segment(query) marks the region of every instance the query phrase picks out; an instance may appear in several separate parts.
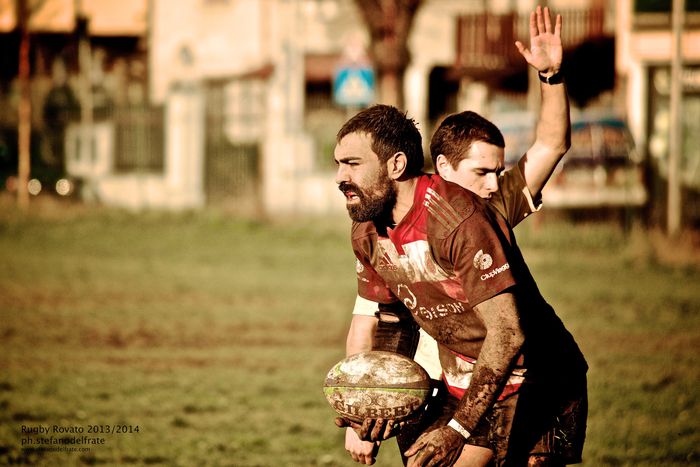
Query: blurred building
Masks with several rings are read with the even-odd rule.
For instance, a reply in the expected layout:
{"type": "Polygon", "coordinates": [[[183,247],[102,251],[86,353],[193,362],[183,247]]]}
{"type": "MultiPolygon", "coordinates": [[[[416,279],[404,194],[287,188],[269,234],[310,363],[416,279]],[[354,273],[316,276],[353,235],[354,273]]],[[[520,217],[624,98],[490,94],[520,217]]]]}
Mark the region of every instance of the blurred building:
{"type": "MultiPolygon", "coordinates": [[[[109,174],[162,169],[162,111],[150,107],[147,94],[147,51],[148,11],[146,2],[142,0],[25,0],[30,46],[32,122],[31,166],[32,176],[44,183],[44,191],[54,191],[53,183],[68,173],[85,180],[86,194],[94,182],[109,174]],[[90,134],[83,138],[79,126],[86,108],[90,109],[87,130],[90,134]],[[80,43],[88,46],[87,53],[80,57],[80,43]]],[[[18,80],[20,32],[18,18],[18,0],[0,0],[0,183],[9,187],[12,176],[17,170],[18,80]]]]}
{"type": "MultiPolygon", "coordinates": [[[[673,34],[671,16],[671,1],[629,0],[617,0],[616,7],[618,13],[616,17],[617,42],[616,65],[620,94],[624,97],[627,118],[639,149],[648,162],[649,172],[648,182],[654,198],[664,200],[669,155],[671,67],[673,53],[673,34]]],[[[683,189],[684,217],[691,222],[700,222],[700,3],[696,0],[686,0],[681,39],[682,146],[681,153],[681,181],[683,189]]]]}
{"type": "MultiPolygon", "coordinates": [[[[53,153],[64,151],[62,168],[82,182],[82,195],[104,203],[139,208],[194,208],[209,204],[256,212],[279,213],[329,212],[343,209],[343,201],[332,182],[334,135],[349,116],[378,97],[371,76],[372,64],[364,53],[370,38],[354,1],[346,0],[28,0],[34,7],[30,18],[35,131],[43,131],[52,125],[45,120],[59,120],[60,139],[53,153]],[[80,64],[80,38],[90,44],[90,73],[80,64]],[[343,71],[369,70],[366,80],[359,74],[339,85],[343,71]],[[338,99],[340,91],[357,98],[356,102],[338,99]],[[91,112],[74,111],[89,102],[91,112]],[[73,108],[73,113],[62,112],[62,106],[73,108]],[[91,84],[85,88],[86,72],[91,84]]],[[[445,114],[469,108],[493,118],[517,112],[529,119],[538,100],[531,73],[513,44],[516,39],[528,42],[528,13],[533,7],[532,1],[425,0],[417,12],[409,41],[412,62],[406,72],[404,88],[406,111],[418,121],[426,146],[433,128],[445,114]]],[[[620,0],[615,4],[603,0],[549,1],[550,8],[564,16],[565,68],[575,112],[596,108],[608,113],[634,115],[635,137],[644,139],[637,102],[646,100],[644,83],[646,57],[629,55],[629,60],[621,60],[618,43],[618,71],[624,79],[615,81],[615,36],[629,39],[631,5],[620,0]]],[[[0,45],[4,62],[0,79],[0,124],[13,129],[18,38],[13,0],[0,0],[0,45]]]]}

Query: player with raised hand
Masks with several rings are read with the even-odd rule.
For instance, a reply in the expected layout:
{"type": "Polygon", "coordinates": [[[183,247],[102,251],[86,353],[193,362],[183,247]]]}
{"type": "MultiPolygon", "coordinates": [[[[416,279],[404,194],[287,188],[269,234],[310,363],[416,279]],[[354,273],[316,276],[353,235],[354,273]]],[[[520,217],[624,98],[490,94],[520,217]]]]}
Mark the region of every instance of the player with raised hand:
{"type": "Polygon", "coordinates": [[[561,39],[562,19],[558,14],[553,29],[549,9],[539,7],[530,14],[530,49],[525,48],[520,41],[516,41],[516,46],[528,63],[537,71],[540,78],[541,103],[534,141],[512,171],[506,172],[504,177],[498,177],[504,168],[504,143],[501,135],[478,137],[471,134],[474,126],[482,126],[477,115],[468,111],[449,116],[440,124],[431,141],[431,156],[437,171],[444,179],[457,183],[484,198],[490,200],[497,196],[495,205],[504,204],[499,208],[513,228],[529,214],[526,210],[520,213],[516,202],[536,202],[539,208],[541,191],[557,165],[570,146],[570,122],[568,98],[561,71],[563,52],[561,39]],[[512,184],[524,182],[530,199],[523,199],[519,192],[511,189],[512,184]]]}

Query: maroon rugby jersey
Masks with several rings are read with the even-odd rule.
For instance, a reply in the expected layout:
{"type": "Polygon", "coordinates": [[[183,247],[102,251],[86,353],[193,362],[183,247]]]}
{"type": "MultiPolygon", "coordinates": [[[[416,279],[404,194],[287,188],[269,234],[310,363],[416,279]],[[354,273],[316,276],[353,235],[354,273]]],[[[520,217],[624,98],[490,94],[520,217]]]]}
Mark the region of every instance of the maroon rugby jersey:
{"type": "Polygon", "coordinates": [[[357,259],[358,294],[365,299],[384,304],[402,302],[411,312],[417,323],[441,345],[466,357],[477,358],[487,331],[472,307],[510,288],[515,292],[526,341],[535,337],[534,356],[546,358],[553,352],[564,352],[553,359],[565,364],[583,360],[574,341],[541,296],[524,262],[511,231],[503,218],[488,207],[486,202],[468,190],[434,175],[423,175],[418,178],[412,208],[395,228],[384,231],[372,222],[353,223],[352,244],[357,259]],[[575,354],[575,361],[567,358],[575,354]]]}

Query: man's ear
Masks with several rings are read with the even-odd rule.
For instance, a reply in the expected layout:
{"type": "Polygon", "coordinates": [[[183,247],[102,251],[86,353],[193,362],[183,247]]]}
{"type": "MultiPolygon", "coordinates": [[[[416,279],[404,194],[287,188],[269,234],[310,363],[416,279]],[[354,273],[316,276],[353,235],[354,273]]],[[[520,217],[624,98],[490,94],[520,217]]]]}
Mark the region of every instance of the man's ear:
{"type": "Polygon", "coordinates": [[[442,153],[436,157],[435,167],[436,171],[440,176],[444,177],[448,175],[452,169],[450,164],[446,157],[442,153]]]}
{"type": "Polygon", "coordinates": [[[396,152],[387,162],[387,172],[389,177],[393,180],[398,180],[405,173],[407,166],[407,156],[402,152],[396,152]]]}

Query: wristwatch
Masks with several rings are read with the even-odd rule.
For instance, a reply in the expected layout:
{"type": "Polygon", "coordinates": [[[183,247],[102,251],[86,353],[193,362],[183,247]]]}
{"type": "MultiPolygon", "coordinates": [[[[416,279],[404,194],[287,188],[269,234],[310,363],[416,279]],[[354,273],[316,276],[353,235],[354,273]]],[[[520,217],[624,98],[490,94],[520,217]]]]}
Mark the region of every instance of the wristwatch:
{"type": "Polygon", "coordinates": [[[564,77],[561,69],[554,74],[550,76],[545,76],[540,72],[538,72],[538,76],[541,82],[552,85],[555,84],[559,84],[563,82],[564,77]]]}

